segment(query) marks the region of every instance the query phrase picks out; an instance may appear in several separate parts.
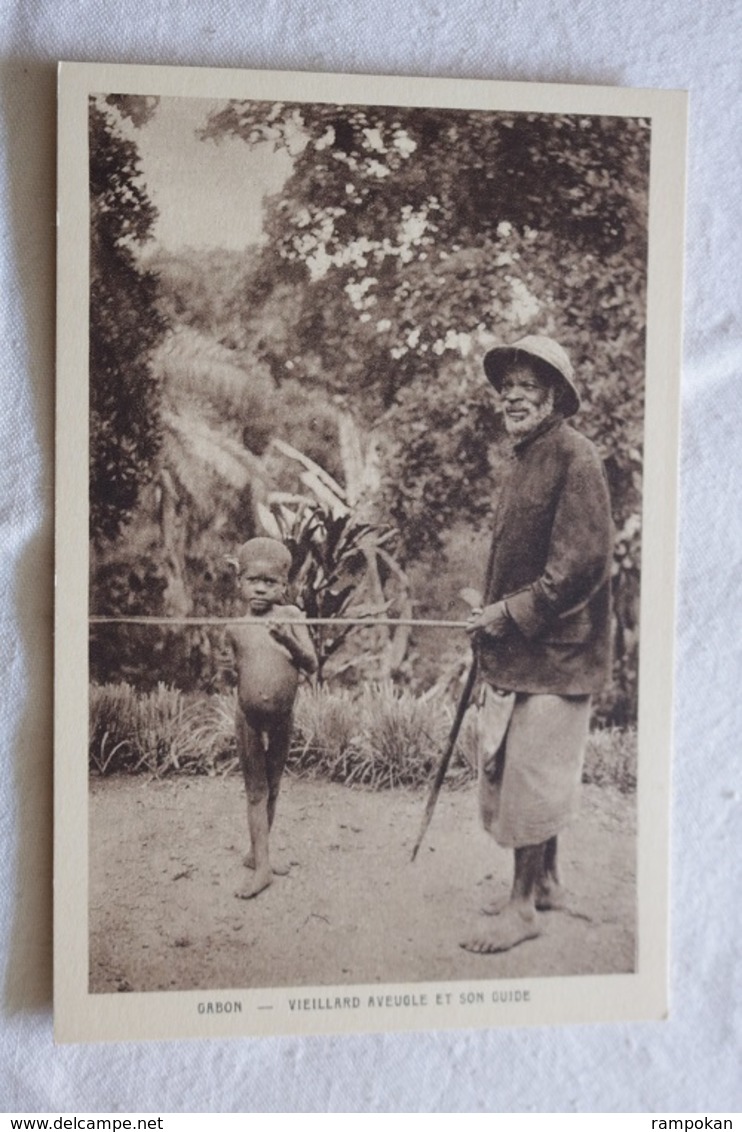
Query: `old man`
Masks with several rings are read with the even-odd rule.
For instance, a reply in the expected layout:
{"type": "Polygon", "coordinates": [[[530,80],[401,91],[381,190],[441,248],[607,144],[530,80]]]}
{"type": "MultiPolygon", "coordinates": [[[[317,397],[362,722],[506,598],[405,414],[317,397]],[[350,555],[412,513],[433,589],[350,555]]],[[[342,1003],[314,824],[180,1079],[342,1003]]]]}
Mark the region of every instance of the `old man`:
{"type": "Polygon", "coordinates": [[[503,486],[495,520],[484,609],[474,611],[470,625],[483,679],[504,698],[510,712],[505,732],[481,769],[480,795],[483,823],[499,844],[514,850],[514,877],[510,899],[461,944],[470,951],[485,953],[503,951],[540,934],[542,913],[563,904],[557,865],[557,837],[573,816],[577,805],[592,696],[606,685],[611,669],[610,578],[613,540],[608,489],[601,457],[592,442],[566,422],[579,410],[580,402],[569,357],[557,342],[544,336],[529,336],[489,351],[484,358],[485,374],[499,396],[506,430],[513,445],[508,477],[503,486]]]}

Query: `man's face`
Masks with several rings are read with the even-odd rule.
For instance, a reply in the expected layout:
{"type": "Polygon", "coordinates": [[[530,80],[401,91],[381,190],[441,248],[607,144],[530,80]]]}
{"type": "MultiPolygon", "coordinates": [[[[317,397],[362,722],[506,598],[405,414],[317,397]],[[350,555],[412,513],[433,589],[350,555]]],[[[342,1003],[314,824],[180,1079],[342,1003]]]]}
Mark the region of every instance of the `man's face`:
{"type": "Polygon", "coordinates": [[[554,392],[552,387],[541,379],[527,363],[520,363],[507,371],[503,379],[500,392],[506,430],[509,435],[516,437],[525,436],[535,429],[554,409],[554,392]]]}
{"type": "Polygon", "coordinates": [[[261,614],[270,610],[273,605],[282,603],[285,595],[285,578],[283,572],[267,562],[253,562],[243,572],[240,579],[242,595],[248,604],[252,613],[261,614]]]}

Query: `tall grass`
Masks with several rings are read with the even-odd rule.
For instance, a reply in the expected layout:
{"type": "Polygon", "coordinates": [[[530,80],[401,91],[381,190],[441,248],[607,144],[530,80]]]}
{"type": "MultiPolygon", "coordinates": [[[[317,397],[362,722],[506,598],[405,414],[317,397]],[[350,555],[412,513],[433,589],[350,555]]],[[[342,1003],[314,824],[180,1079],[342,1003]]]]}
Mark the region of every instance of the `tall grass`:
{"type": "MultiPolygon", "coordinates": [[[[295,706],[293,735],[287,766],[296,775],[317,775],[335,781],[377,789],[421,785],[429,780],[443,748],[451,725],[453,706],[443,695],[422,699],[386,683],[365,685],[358,693],[321,687],[300,689],[295,706]]],[[[234,693],[209,696],[187,696],[178,690],[162,684],[150,693],[141,693],[124,683],[90,687],[90,768],[99,774],[148,772],[158,776],[173,772],[211,775],[228,773],[238,766],[234,724],[236,701],[234,693]]],[[[634,731],[605,730],[592,733],[588,742],[583,780],[600,785],[612,784],[627,793],[636,787],[636,735],[634,731]]],[[[482,737],[474,712],[466,718],[447,780],[453,785],[473,778],[482,737]]]]}
{"type": "Polygon", "coordinates": [[[161,683],[152,692],[139,692],[126,683],[91,685],[89,696],[89,766],[100,774],[121,771],[131,773],[145,771],[158,776],[173,771],[214,774],[224,766],[229,770],[236,761],[234,730],[234,707],[228,703],[229,697],[188,697],[179,690],[161,683]]]}
{"type": "Polygon", "coordinates": [[[416,786],[427,780],[438,756],[446,727],[446,715],[440,704],[431,705],[387,683],[365,685],[356,696],[346,692],[331,692],[321,688],[299,693],[295,715],[295,730],[289,766],[301,773],[310,772],[349,784],[359,784],[378,789],[403,785],[416,786]]]}
{"type": "Polygon", "coordinates": [[[153,773],[164,771],[173,756],[177,739],[183,728],[184,700],[181,692],[162,684],[151,692],[137,693],[126,683],[115,685],[91,686],[89,706],[90,714],[90,760],[101,773],[113,768],[135,772],[145,769],[153,773]]]}
{"type": "Polygon", "coordinates": [[[634,729],[605,728],[593,731],[588,739],[583,770],[583,782],[591,783],[599,786],[612,785],[625,793],[633,792],[637,785],[637,735],[634,729]]]}
{"type": "Polygon", "coordinates": [[[342,777],[347,773],[349,753],[359,748],[361,725],[353,698],[348,691],[341,690],[331,695],[322,687],[300,689],[294,710],[294,728],[289,759],[289,768],[298,773],[312,772],[322,765],[330,778],[342,777]]]}

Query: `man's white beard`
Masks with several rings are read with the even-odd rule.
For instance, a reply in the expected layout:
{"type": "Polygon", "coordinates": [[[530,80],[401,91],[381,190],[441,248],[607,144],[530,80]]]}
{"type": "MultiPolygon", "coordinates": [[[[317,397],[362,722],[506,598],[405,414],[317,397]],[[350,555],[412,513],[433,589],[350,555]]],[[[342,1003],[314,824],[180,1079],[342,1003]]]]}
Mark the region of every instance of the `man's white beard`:
{"type": "Polygon", "coordinates": [[[509,436],[517,440],[526,436],[536,429],[542,422],[554,412],[554,390],[550,389],[541,405],[534,405],[528,402],[527,407],[528,411],[521,420],[511,420],[505,411],[503,415],[506,430],[509,436]]]}

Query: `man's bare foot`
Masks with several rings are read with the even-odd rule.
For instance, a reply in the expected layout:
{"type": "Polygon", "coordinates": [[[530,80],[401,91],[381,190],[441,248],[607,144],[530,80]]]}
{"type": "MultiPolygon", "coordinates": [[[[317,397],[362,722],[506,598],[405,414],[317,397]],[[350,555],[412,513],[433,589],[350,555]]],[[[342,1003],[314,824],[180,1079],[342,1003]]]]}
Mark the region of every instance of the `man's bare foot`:
{"type": "Polygon", "coordinates": [[[536,891],[535,906],[540,911],[561,910],[566,907],[566,895],[565,891],[558,881],[552,878],[547,877],[539,883],[536,891]]]}
{"type": "Polygon", "coordinates": [[[271,885],[273,881],[273,870],[256,872],[252,880],[241,889],[235,892],[235,896],[240,899],[246,900],[254,897],[271,885]]]}
{"type": "MultiPolygon", "coordinates": [[[[562,886],[555,880],[546,878],[538,885],[535,897],[535,908],[539,911],[551,911],[564,910],[566,906],[566,893],[562,886]]],[[[507,898],[499,898],[484,905],[481,910],[483,915],[492,916],[500,915],[508,906],[510,902],[507,898]]]]}
{"type": "MultiPolygon", "coordinates": [[[[290,870],[290,865],[278,863],[277,864],[273,864],[272,869],[273,874],[279,876],[285,876],[289,874],[290,870]]],[[[243,866],[254,871],[255,868],[255,864],[253,851],[250,849],[243,859],[243,866]]]]}
{"type": "Polygon", "coordinates": [[[539,918],[535,912],[525,912],[511,902],[506,908],[497,915],[488,929],[460,943],[461,948],[477,953],[488,954],[508,950],[520,943],[540,935],[541,929],[539,918]]]}

